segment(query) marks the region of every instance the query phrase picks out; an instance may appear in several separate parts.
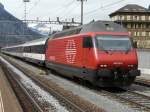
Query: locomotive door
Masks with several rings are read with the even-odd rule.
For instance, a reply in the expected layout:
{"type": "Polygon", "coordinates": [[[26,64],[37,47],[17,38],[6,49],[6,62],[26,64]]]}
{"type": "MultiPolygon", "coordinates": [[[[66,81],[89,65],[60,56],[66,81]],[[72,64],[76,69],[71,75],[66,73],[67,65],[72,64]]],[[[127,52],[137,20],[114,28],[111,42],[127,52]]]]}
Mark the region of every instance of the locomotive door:
{"type": "Polygon", "coordinates": [[[83,63],[83,67],[86,68],[90,65],[89,61],[90,59],[90,55],[89,54],[91,50],[91,49],[93,46],[92,38],[89,36],[85,37],[83,37],[83,61],[82,59],[83,63]]]}
{"type": "Polygon", "coordinates": [[[44,53],[45,55],[45,61],[49,59],[47,59],[48,57],[48,50],[47,52],[48,48],[48,43],[49,39],[47,39],[45,43],[44,53]]]}

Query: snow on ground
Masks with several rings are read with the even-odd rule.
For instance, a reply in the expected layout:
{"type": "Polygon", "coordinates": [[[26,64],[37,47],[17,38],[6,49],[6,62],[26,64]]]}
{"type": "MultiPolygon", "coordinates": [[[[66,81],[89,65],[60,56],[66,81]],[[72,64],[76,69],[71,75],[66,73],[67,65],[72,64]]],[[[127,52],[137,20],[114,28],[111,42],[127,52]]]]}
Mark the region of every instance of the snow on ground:
{"type": "MultiPolygon", "coordinates": [[[[0,60],[4,62],[7,66],[8,67],[16,73],[21,79],[22,84],[27,88],[33,90],[38,94],[39,98],[38,100],[42,102],[47,102],[52,105],[55,109],[56,112],[68,112],[68,111],[65,107],[60,105],[59,101],[52,96],[47,92],[45,91],[37,85],[30,79],[20,71],[13,66],[1,57],[0,56],[0,60]]],[[[51,110],[52,109],[48,110],[51,111],[51,110]]]]}
{"type": "Polygon", "coordinates": [[[139,68],[141,71],[141,76],[138,78],[142,78],[145,79],[150,80],[150,69],[143,68],[139,68]]]}
{"type": "Polygon", "coordinates": [[[150,75],[150,69],[144,68],[138,68],[140,69],[142,74],[146,74],[150,75]]]}

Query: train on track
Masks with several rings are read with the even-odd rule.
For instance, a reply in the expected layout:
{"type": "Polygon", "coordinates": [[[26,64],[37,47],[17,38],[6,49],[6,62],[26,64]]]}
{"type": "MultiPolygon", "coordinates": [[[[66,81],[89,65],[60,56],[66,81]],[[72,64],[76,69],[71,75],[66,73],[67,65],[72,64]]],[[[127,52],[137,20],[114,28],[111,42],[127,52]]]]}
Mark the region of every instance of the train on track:
{"type": "Polygon", "coordinates": [[[76,78],[80,78],[89,81],[94,84],[104,87],[126,87],[131,85],[134,81],[136,77],[140,75],[140,70],[138,70],[138,61],[136,49],[136,43],[133,42],[132,39],[126,29],[122,27],[122,26],[110,21],[95,21],[97,22],[92,22],[88,24],[80,26],[67,30],[62,31],[54,34],[49,37],[50,38],[45,38],[24,43],[25,44],[14,46],[7,47],[0,49],[3,53],[11,55],[46,67],[56,71],[59,73],[68,77],[76,78]]]}

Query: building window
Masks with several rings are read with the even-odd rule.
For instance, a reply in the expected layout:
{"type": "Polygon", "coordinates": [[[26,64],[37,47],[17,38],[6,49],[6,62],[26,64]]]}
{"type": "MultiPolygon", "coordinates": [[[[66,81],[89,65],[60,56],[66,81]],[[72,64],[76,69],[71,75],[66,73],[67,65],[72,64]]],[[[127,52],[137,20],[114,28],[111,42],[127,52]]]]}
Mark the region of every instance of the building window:
{"type": "Polygon", "coordinates": [[[131,20],[131,16],[129,15],[127,15],[127,20],[131,20]]]}
{"type": "Polygon", "coordinates": [[[118,20],[118,16],[115,16],[115,20],[118,20]]]}
{"type": "Polygon", "coordinates": [[[138,33],[135,35],[140,36],[140,32],[136,32],[138,33]]]}
{"type": "Polygon", "coordinates": [[[135,28],[139,28],[138,23],[137,25],[136,23],[135,28]]]}
{"type": "Polygon", "coordinates": [[[132,28],[135,29],[135,24],[132,24],[132,28]]]}
{"type": "Polygon", "coordinates": [[[145,20],[145,16],[141,16],[141,20],[145,20]]]}
{"type": "Polygon", "coordinates": [[[142,34],[141,32],[142,36],[146,36],[146,32],[142,32],[142,34]]]}
{"type": "Polygon", "coordinates": [[[133,15],[133,20],[139,20],[139,16],[135,15],[134,17],[133,15]]]}
{"type": "Polygon", "coordinates": [[[148,34],[150,37],[150,32],[148,34]]]}
{"type": "Polygon", "coordinates": [[[120,16],[116,15],[117,16],[113,16],[112,19],[114,21],[116,21],[120,19],[120,16]]]}
{"type": "Polygon", "coordinates": [[[134,36],[137,36],[137,32],[134,32],[134,36]]]}
{"type": "Polygon", "coordinates": [[[139,28],[142,28],[142,24],[139,24],[139,28]]]}
{"type": "Polygon", "coordinates": [[[140,25],[143,27],[140,28],[146,28],[146,25],[144,24],[140,25]]]}
{"type": "Polygon", "coordinates": [[[125,20],[125,16],[121,16],[121,20],[125,20]]]}
{"type": "Polygon", "coordinates": [[[118,16],[117,19],[120,20],[121,20],[121,16],[118,16]]]}
{"type": "Polygon", "coordinates": [[[131,28],[131,24],[127,24],[127,28],[131,28]]]}
{"type": "Polygon", "coordinates": [[[150,16],[148,16],[148,20],[150,20],[150,16]]]}

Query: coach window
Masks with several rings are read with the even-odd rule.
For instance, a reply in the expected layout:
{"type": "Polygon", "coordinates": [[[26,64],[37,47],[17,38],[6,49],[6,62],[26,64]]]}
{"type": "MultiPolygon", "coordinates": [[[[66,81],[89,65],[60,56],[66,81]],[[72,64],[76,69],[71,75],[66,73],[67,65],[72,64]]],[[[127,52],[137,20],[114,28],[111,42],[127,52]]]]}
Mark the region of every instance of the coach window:
{"type": "Polygon", "coordinates": [[[24,48],[24,51],[28,53],[32,52],[31,51],[30,46],[28,46],[24,48]]]}
{"type": "Polygon", "coordinates": [[[31,49],[32,54],[33,53],[44,54],[45,48],[45,46],[43,45],[35,45],[37,46],[32,46],[31,49]]]}
{"type": "Polygon", "coordinates": [[[37,48],[38,48],[37,51],[38,53],[43,54],[44,54],[45,49],[44,51],[44,45],[38,45],[37,48]]]}

